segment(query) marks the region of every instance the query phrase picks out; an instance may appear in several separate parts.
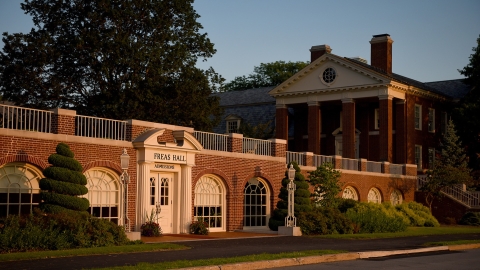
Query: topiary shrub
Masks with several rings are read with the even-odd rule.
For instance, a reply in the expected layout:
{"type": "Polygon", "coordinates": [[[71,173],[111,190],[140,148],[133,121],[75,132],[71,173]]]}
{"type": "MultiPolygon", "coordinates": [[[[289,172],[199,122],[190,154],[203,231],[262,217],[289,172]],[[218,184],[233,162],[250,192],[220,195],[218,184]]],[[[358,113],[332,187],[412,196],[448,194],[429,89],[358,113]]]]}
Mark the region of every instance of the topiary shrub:
{"type": "Polygon", "coordinates": [[[463,225],[476,226],[480,226],[480,212],[469,212],[465,213],[459,222],[459,224],[463,225]]]}
{"type": "MultiPolygon", "coordinates": [[[[296,171],[294,181],[296,188],[294,195],[294,214],[297,218],[301,212],[308,212],[312,209],[310,197],[309,184],[305,180],[304,176],[301,174],[301,170],[296,162],[292,162],[286,167],[289,168],[291,163],[296,171]]],[[[287,186],[290,181],[288,178],[288,170],[285,173],[285,177],[282,181],[282,188],[280,189],[279,200],[275,208],[269,221],[268,225],[271,230],[278,231],[278,226],[285,226],[285,218],[288,214],[288,193],[287,186]]]]}
{"type": "Polygon", "coordinates": [[[87,182],[86,178],[82,173],[82,167],[80,163],[74,159],[74,153],[70,150],[69,146],[63,143],[59,143],[56,148],[56,154],[49,155],[48,162],[53,165],[45,169],[44,174],[46,178],[41,179],[39,183],[41,191],[41,199],[40,208],[47,213],[54,213],[67,212],[72,213],[86,211],[89,207],[88,199],[77,197],[88,193],[88,190],[85,186],[87,182]]]}
{"type": "Polygon", "coordinates": [[[406,231],[408,224],[408,220],[403,216],[392,208],[387,209],[383,204],[367,203],[361,202],[346,211],[346,217],[352,221],[359,233],[395,232],[406,231]]]}
{"type": "Polygon", "coordinates": [[[338,209],[333,208],[316,207],[312,211],[300,213],[298,217],[298,225],[301,229],[303,234],[308,235],[314,235],[337,234],[349,234],[353,233],[353,226],[352,222],[343,215],[338,209]]]}

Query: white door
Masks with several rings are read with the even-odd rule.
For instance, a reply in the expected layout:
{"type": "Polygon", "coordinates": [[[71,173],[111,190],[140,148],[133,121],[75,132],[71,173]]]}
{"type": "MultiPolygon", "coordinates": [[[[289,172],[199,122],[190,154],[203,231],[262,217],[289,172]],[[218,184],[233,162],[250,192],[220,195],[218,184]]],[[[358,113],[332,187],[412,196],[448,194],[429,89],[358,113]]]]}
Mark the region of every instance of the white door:
{"type": "Polygon", "coordinates": [[[151,173],[150,180],[150,196],[149,200],[150,208],[150,212],[148,213],[150,216],[152,209],[156,216],[156,222],[158,222],[161,228],[163,233],[172,233],[172,213],[173,191],[173,174],[168,174],[160,173],[154,172],[156,173],[151,173]]]}

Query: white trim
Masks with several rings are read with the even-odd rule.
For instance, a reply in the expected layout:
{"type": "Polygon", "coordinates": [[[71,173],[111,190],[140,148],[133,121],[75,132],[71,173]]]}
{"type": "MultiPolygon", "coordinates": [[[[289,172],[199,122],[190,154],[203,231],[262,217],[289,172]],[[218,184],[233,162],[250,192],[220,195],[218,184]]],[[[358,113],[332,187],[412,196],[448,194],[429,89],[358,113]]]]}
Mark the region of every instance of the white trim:
{"type": "Polygon", "coordinates": [[[414,116],[414,124],[415,130],[422,130],[422,105],[416,104],[415,103],[414,116]]]}
{"type": "Polygon", "coordinates": [[[380,125],[379,120],[380,122],[379,115],[379,108],[376,108],[374,111],[374,128],[375,130],[379,130],[380,125]]]}
{"type": "Polygon", "coordinates": [[[379,204],[382,202],[382,199],[380,191],[376,188],[374,187],[369,190],[367,197],[368,202],[371,202],[379,204]]]}
{"type": "Polygon", "coordinates": [[[194,220],[196,220],[203,217],[209,224],[209,232],[226,231],[226,190],[223,181],[213,175],[207,174],[209,175],[203,175],[197,182],[194,189],[194,220]],[[198,215],[201,207],[201,215],[198,215]],[[206,209],[209,213],[205,215],[206,209]]]}
{"type": "Polygon", "coordinates": [[[356,190],[356,189],[351,186],[346,186],[348,187],[345,187],[342,193],[342,198],[347,199],[352,199],[356,201],[360,200],[359,199],[358,194],[356,190]]]}
{"type": "Polygon", "coordinates": [[[243,194],[244,198],[243,215],[244,213],[243,222],[243,229],[245,230],[268,229],[268,221],[270,217],[270,201],[271,193],[267,184],[263,179],[256,177],[249,179],[245,185],[243,194]],[[259,194],[257,193],[250,193],[253,192],[258,191],[259,188],[262,200],[265,200],[264,203],[260,202],[260,203],[257,202],[258,196],[252,196],[249,194],[259,194]],[[251,219],[255,217],[260,217],[260,224],[258,224],[258,219],[251,219]],[[260,215],[256,212],[258,208],[260,205],[260,215]],[[254,190],[250,187],[255,187],[253,186],[257,186],[258,188],[254,190]],[[259,186],[260,182],[263,187],[259,187],[259,186]],[[263,188],[266,191],[263,194],[263,188]],[[252,226],[252,220],[253,222],[255,226],[252,226]],[[251,213],[253,209],[255,213],[251,213]],[[245,203],[250,200],[250,203],[245,203]]]}
{"type": "Polygon", "coordinates": [[[422,168],[422,146],[420,145],[415,145],[415,153],[414,151],[415,157],[415,163],[417,166],[417,170],[421,170],[422,168]]]}

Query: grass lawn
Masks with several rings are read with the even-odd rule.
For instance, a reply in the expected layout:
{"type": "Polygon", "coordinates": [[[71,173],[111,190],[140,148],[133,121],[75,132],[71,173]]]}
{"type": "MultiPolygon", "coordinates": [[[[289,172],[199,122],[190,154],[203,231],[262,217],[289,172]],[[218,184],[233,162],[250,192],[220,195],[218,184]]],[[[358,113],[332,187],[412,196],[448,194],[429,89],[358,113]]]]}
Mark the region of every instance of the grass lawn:
{"type": "Polygon", "coordinates": [[[472,244],[476,244],[480,243],[480,239],[476,239],[478,240],[464,240],[450,241],[432,242],[428,242],[423,245],[429,247],[436,246],[444,246],[457,245],[472,244]]]}

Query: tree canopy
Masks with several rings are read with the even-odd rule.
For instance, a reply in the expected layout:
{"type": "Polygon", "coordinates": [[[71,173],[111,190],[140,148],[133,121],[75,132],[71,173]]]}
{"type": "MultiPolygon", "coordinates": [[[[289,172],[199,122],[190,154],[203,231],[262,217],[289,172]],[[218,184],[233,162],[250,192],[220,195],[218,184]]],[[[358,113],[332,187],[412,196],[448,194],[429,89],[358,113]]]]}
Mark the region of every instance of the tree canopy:
{"type": "Polygon", "coordinates": [[[468,147],[467,152],[470,159],[470,166],[476,170],[480,170],[480,121],[476,116],[480,115],[480,35],[477,39],[477,47],[472,48],[474,53],[470,55],[470,63],[458,72],[465,76],[465,83],[469,85],[471,88],[469,92],[461,101],[459,105],[455,108],[454,113],[455,120],[458,126],[459,135],[468,147]]]}
{"type": "Polygon", "coordinates": [[[28,33],[3,34],[4,49],[0,56],[0,96],[19,105],[44,109],[59,107],[77,110],[77,114],[82,114],[115,119],[135,119],[196,127],[196,129],[208,130],[219,121],[220,111],[218,98],[210,96],[222,79],[213,69],[203,70],[194,67],[199,59],[206,60],[216,52],[206,33],[199,33],[203,26],[196,20],[200,17],[192,7],[193,0],[132,0],[126,1],[114,0],[60,1],[38,0],[27,0],[20,6],[25,13],[32,16],[35,27],[28,33]]]}
{"type": "Polygon", "coordinates": [[[309,64],[309,62],[305,62],[299,61],[295,62],[275,61],[277,62],[265,63],[261,63],[260,66],[254,66],[254,72],[247,76],[236,77],[231,81],[225,84],[221,90],[224,91],[233,91],[257,88],[271,86],[275,86],[280,84],[298,72],[309,64]]]}

